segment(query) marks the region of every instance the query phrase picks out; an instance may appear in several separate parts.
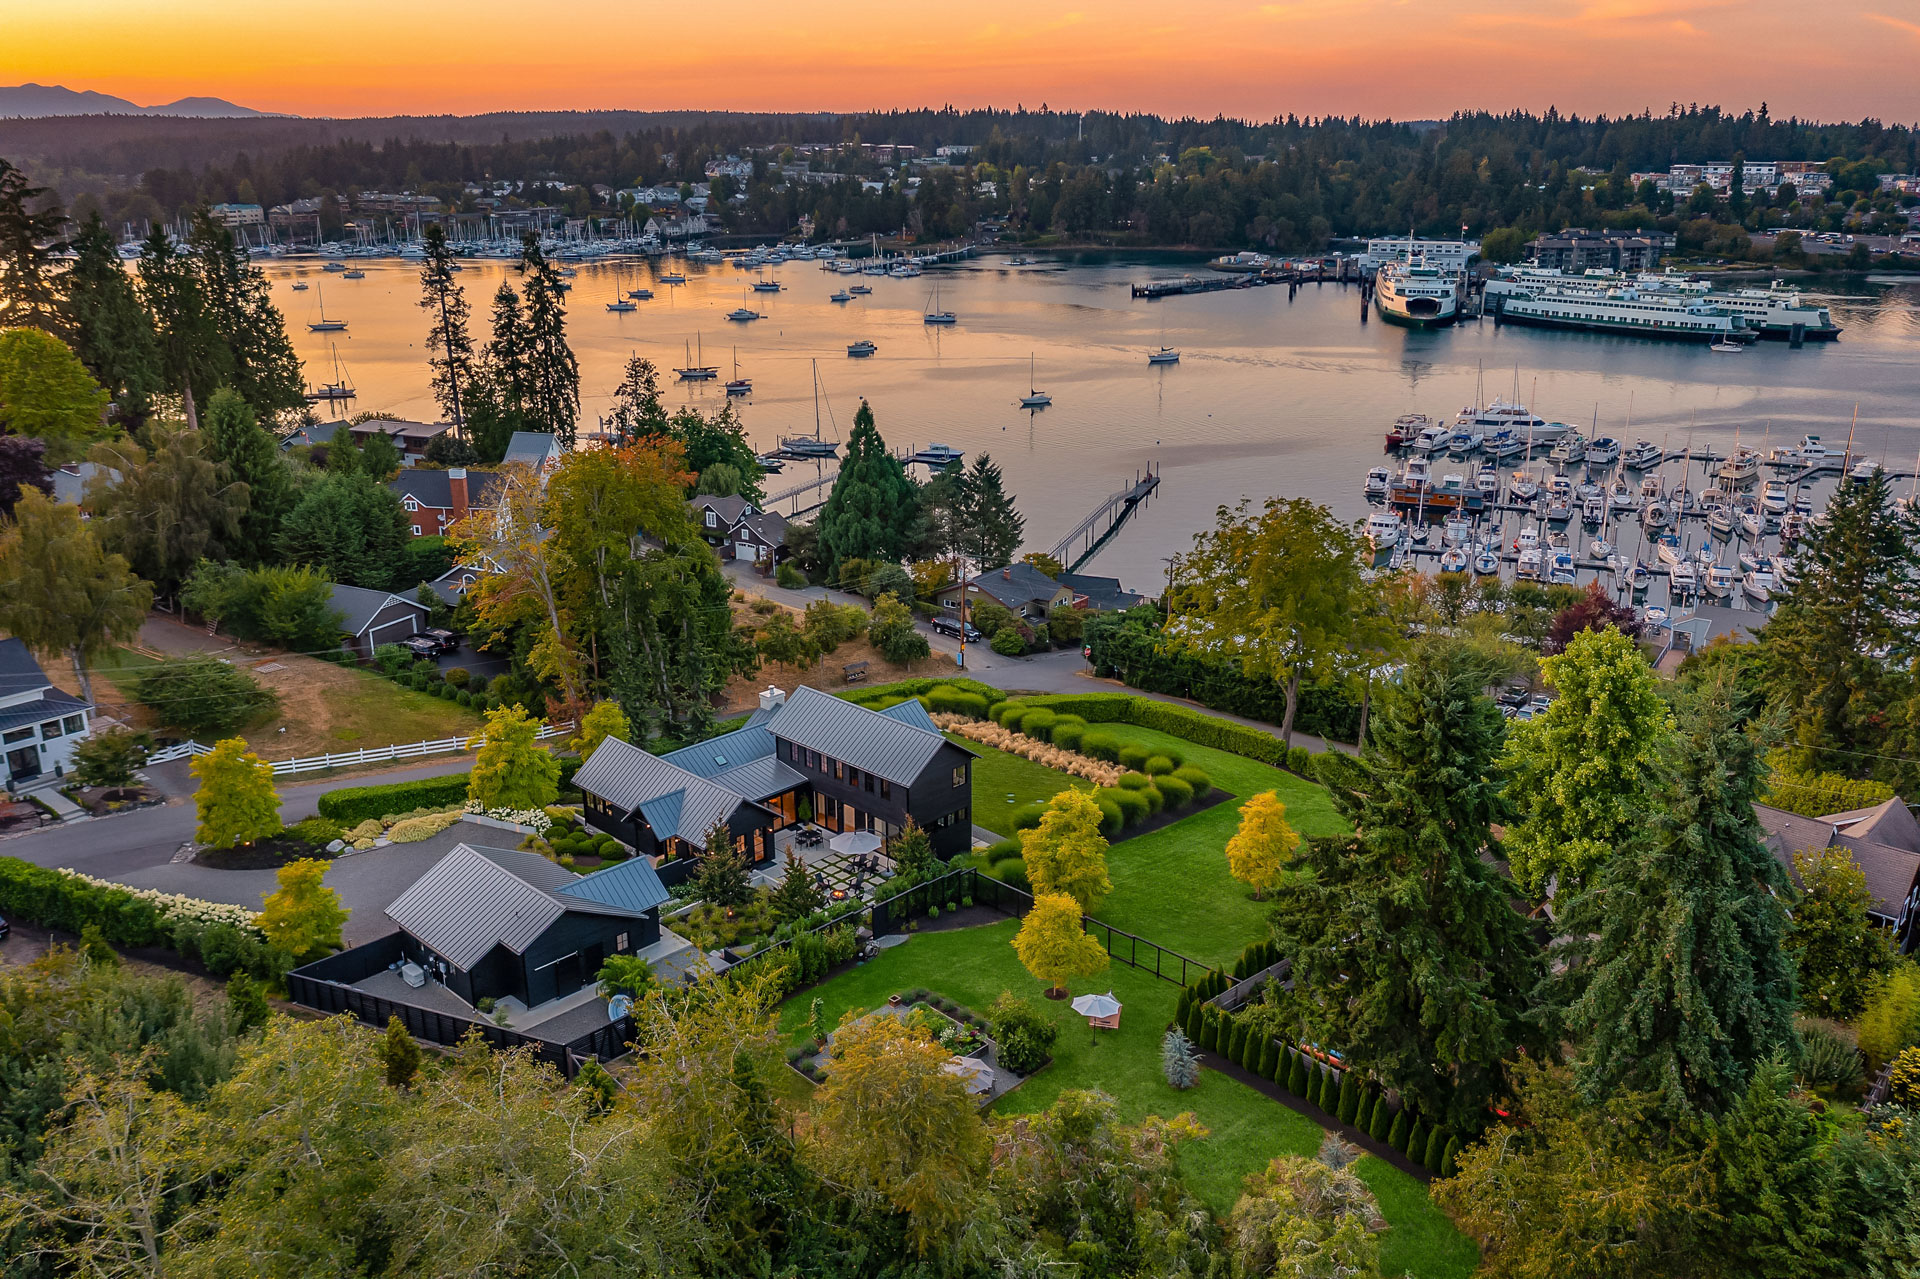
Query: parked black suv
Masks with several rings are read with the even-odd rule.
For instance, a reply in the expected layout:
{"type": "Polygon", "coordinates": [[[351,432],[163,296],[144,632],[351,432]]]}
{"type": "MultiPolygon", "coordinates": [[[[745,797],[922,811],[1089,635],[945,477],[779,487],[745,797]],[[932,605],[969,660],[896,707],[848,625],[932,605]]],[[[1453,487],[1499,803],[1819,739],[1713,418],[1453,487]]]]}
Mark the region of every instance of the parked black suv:
{"type": "Polygon", "coordinates": [[[982,642],[984,636],[969,622],[963,622],[956,617],[940,614],[930,619],[930,626],[937,632],[956,638],[961,638],[970,643],[982,642]]]}
{"type": "Polygon", "coordinates": [[[415,634],[399,642],[399,646],[411,653],[416,657],[431,660],[437,659],[444,651],[436,641],[424,635],[415,634]]]}

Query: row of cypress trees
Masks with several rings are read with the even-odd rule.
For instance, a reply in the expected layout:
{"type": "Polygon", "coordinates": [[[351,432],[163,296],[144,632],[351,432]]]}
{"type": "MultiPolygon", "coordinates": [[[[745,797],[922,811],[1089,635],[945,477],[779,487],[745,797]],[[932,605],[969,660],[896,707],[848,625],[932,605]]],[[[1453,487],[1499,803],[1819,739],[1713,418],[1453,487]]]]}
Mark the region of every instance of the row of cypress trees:
{"type": "Polygon", "coordinates": [[[1362,1080],[1357,1070],[1336,1071],[1298,1049],[1256,1032],[1248,1020],[1231,1017],[1199,997],[1196,989],[1194,998],[1187,999],[1183,1031],[1200,1051],[1225,1058],[1249,1072],[1277,1083],[1340,1123],[1356,1128],[1406,1154],[1412,1161],[1440,1176],[1452,1176],[1463,1141],[1438,1123],[1430,1126],[1407,1105],[1395,1106],[1374,1084],[1362,1080]]]}

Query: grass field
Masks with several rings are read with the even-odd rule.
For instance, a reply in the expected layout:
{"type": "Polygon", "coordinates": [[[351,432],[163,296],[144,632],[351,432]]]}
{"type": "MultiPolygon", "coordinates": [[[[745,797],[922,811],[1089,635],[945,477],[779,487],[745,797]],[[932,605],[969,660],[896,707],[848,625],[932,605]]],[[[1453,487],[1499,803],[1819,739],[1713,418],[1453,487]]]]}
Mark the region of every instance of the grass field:
{"type": "Polygon", "coordinates": [[[1013,835],[1010,823],[1013,813],[1029,802],[1044,802],[1078,779],[1016,755],[949,733],[948,738],[979,755],[973,770],[973,822],[1004,837],[1013,835]]]}
{"type": "MultiPolygon", "coordinates": [[[[1231,1209],[1245,1176],[1281,1154],[1312,1155],[1323,1137],[1319,1125],[1234,1080],[1206,1071],[1196,1088],[1182,1092],[1169,1088],[1159,1070],[1159,1044],[1180,988],[1138,970],[1119,965],[1080,985],[1082,992],[1112,990],[1125,1006],[1119,1030],[1093,1033],[1066,1003],[1043,1000],[1040,985],[1021,966],[1010,944],[1017,925],[1010,920],[981,928],[919,935],[785,1005],[781,1028],[799,1042],[813,997],[821,998],[831,1022],[850,1010],[879,1007],[890,994],[920,985],[985,1013],[1001,991],[1011,990],[1042,1006],[1062,1027],[1051,1066],[996,1103],[996,1114],[1016,1114],[1042,1110],[1066,1089],[1095,1088],[1114,1096],[1127,1120],[1191,1111],[1210,1134],[1182,1150],[1182,1168],[1194,1189],[1218,1214],[1231,1209]]],[[[1475,1268],[1476,1250],[1429,1201],[1423,1185],[1386,1163],[1367,1156],[1357,1168],[1375,1192],[1390,1228],[1383,1240],[1383,1273],[1409,1273],[1424,1279],[1463,1279],[1475,1268]]]]}

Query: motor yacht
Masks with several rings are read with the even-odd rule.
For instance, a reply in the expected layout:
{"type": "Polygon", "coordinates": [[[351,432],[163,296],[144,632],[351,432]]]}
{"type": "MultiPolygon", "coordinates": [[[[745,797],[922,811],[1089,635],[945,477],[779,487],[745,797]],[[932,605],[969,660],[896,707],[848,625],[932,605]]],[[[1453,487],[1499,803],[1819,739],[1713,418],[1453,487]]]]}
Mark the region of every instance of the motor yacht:
{"type": "Polygon", "coordinates": [[[1755,479],[1760,463],[1760,456],[1757,450],[1741,445],[1717,468],[1716,475],[1722,480],[1732,484],[1743,484],[1755,479]]]}
{"type": "Polygon", "coordinates": [[[1590,442],[1586,450],[1586,460],[1589,465],[1606,465],[1618,461],[1621,455],[1622,449],[1618,441],[1612,437],[1602,436],[1590,442]]]}
{"type": "Polygon", "coordinates": [[[1759,502],[1762,509],[1775,514],[1783,514],[1787,511],[1789,503],[1789,488],[1784,480],[1770,479],[1763,482],[1759,502]]]}
{"type": "Polygon", "coordinates": [[[1696,570],[1691,562],[1684,561],[1672,566],[1669,570],[1669,581],[1670,591],[1675,594],[1691,594],[1697,590],[1698,580],[1696,570]]]}
{"type": "Polygon", "coordinates": [[[1442,451],[1447,447],[1452,435],[1452,430],[1446,426],[1430,425],[1419,429],[1409,443],[1409,447],[1414,453],[1427,454],[1442,451]]]}
{"type": "Polygon", "coordinates": [[[1570,434],[1554,445],[1549,455],[1550,460],[1561,465],[1566,465],[1579,462],[1587,457],[1587,439],[1582,435],[1576,432],[1570,434]]]}
{"type": "Polygon", "coordinates": [[[1636,443],[1623,457],[1624,465],[1630,469],[1644,470],[1658,465],[1666,459],[1666,450],[1648,441],[1643,440],[1636,443]]]}
{"type": "Polygon", "coordinates": [[[1409,445],[1425,428],[1434,425],[1426,414],[1413,413],[1401,415],[1387,430],[1385,440],[1388,447],[1399,447],[1409,445]]]}
{"type": "Polygon", "coordinates": [[[1392,478],[1389,468],[1382,466],[1371,468],[1367,473],[1364,489],[1365,494],[1369,499],[1384,498],[1390,490],[1392,478]]]}
{"type": "Polygon", "coordinates": [[[1744,574],[1741,579],[1742,590],[1748,599],[1755,603],[1763,606],[1770,602],[1774,582],[1771,575],[1754,569],[1744,574]]]}
{"type": "Polygon", "coordinates": [[[1732,568],[1724,564],[1716,562],[1707,569],[1704,584],[1705,592],[1717,599],[1725,599],[1732,594],[1736,582],[1732,568]]]}

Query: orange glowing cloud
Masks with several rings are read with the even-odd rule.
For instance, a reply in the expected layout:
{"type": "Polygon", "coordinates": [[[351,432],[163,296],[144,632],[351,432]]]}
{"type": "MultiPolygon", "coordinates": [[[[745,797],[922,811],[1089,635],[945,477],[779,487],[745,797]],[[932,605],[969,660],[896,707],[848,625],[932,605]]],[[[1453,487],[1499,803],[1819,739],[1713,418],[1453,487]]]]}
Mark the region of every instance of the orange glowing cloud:
{"type": "Polygon", "coordinates": [[[806,5],[736,0],[693,6],[587,0],[543,8],[515,0],[470,0],[452,7],[341,0],[320,7],[253,0],[68,0],[8,14],[0,55],[0,82],[60,83],[152,102],[205,93],[266,110],[342,116],[532,109],[645,109],[844,110],[946,104],[1133,110],[1265,118],[1287,113],[1406,118],[1442,116],[1461,108],[1663,112],[1669,102],[1712,102],[1827,119],[1920,117],[1920,79],[1911,75],[1912,43],[1885,37],[1885,27],[1920,38],[1920,24],[1866,7],[1877,0],[1832,0],[1814,18],[1789,0],[1559,0],[1189,0],[1080,0],[1072,5],[986,0],[957,9],[839,0],[806,5]]]}

